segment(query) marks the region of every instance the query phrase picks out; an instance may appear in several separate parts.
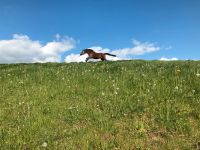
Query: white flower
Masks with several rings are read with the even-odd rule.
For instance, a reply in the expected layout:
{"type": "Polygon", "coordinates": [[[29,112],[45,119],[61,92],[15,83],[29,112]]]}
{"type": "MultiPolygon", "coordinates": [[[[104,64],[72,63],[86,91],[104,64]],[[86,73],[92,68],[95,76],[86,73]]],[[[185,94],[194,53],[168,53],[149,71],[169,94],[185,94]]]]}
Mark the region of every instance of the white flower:
{"type": "Polygon", "coordinates": [[[178,90],[179,89],[177,85],[175,88],[175,90],[178,90]]]}
{"type": "Polygon", "coordinates": [[[200,75],[198,72],[196,75],[198,78],[200,75]]]}
{"type": "Polygon", "coordinates": [[[23,81],[19,81],[19,84],[23,84],[23,81]]]}
{"type": "Polygon", "coordinates": [[[42,147],[47,147],[47,142],[44,142],[42,145],[42,147]]]}

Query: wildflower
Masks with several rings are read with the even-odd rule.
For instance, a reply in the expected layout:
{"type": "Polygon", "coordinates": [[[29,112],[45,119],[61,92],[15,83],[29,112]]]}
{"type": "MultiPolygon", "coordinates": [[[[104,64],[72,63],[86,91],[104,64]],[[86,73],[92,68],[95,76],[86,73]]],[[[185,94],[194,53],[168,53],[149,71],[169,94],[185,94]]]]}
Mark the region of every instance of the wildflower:
{"type": "Polygon", "coordinates": [[[23,81],[19,81],[19,84],[23,84],[23,81]]]}
{"type": "Polygon", "coordinates": [[[103,97],[105,94],[103,91],[102,93],[103,97]]]}
{"type": "Polygon", "coordinates": [[[195,93],[195,90],[192,90],[192,93],[195,93]]]}
{"type": "Polygon", "coordinates": [[[175,88],[175,90],[178,90],[179,89],[177,85],[175,88]]]}
{"type": "Polygon", "coordinates": [[[126,117],[128,114],[124,113],[123,115],[126,117]]]}
{"type": "Polygon", "coordinates": [[[70,110],[75,108],[70,106],[68,109],[70,110]]]}
{"type": "Polygon", "coordinates": [[[182,71],[179,69],[175,71],[180,72],[182,71]]]}
{"type": "Polygon", "coordinates": [[[47,147],[47,142],[44,142],[42,145],[42,147],[47,147]]]}
{"type": "Polygon", "coordinates": [[[198,78],[200,75],[198,72],[196,75],[198,78]]]}

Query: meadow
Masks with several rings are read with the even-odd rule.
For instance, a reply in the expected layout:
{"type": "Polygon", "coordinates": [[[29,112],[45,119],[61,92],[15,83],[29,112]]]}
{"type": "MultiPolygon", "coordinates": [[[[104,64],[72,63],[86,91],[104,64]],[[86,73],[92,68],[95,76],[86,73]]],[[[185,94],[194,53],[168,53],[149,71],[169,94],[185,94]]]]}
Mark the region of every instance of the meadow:
{"type": "Polygon", "coordinates": [[[120,149],[124,150],[129,149],[146,150],[150,149],[167,150],[200,149],[200,61],[155,61],[133,60],[131,61],[101,62],[77,63],[67,63],[3,64],[0,65],[0,149],[5,150],[11,150],[15,149],[24,150],[50,149],[54,150],[71,149],[120,149]]]}

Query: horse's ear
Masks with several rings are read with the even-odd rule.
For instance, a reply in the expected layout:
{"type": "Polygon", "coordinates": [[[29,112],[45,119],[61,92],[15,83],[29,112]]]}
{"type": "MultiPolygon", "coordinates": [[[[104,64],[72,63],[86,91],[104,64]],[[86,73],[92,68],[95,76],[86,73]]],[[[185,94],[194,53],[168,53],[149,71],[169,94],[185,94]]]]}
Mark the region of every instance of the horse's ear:
{"type": "Polygon", "coordinates": [[[80,54],[81,55],[83,55],[85,52],[85,50],[82,50],[80,54]]]}

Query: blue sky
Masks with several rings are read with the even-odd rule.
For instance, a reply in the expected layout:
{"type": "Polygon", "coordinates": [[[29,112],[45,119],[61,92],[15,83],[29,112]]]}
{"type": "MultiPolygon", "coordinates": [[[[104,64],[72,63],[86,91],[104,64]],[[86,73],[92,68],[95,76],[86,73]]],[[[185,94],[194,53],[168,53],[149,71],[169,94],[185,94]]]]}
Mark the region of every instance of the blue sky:
{"type": "Polygon", "coordinates": [[[152,59],[159,59],[162,57],[170,58],[175,57],[179,59],[200,59],[200,0],[114,0],[34,0],[0,0],[0,17],[1,21],[0,26],[0,41],[12,39],[13,34],[24,35],[28,36],[33,41],[40,41],[40,44],[44,44],[56,40],[55,35],[58,34],[62,37],[67,36],[73,38],[75,46],[66,52],[62,51],[62,59],[71,53],[78,54],[82,49],[90,47],[97,46],[110,49],[110,51],[124,48],[133,47],[132,41],[134,39],[144,43],[146,42],[151,43],[160,48],[159,50],[151,53],[145,53],[141,55],[130,55],[131,58],[152,59]]]}

